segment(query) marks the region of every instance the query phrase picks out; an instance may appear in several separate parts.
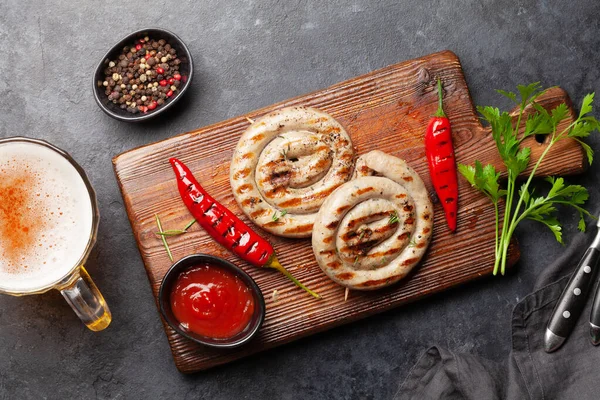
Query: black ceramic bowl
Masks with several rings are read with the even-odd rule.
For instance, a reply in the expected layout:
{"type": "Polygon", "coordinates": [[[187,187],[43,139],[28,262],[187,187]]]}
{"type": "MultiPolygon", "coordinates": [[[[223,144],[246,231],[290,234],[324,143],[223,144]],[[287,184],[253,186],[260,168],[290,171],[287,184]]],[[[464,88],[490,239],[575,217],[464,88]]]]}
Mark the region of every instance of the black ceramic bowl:
{"type": "Polygon", "coordinates": [[[100,108],[110,116],[121,121],[134,122],[144,121],[154,117],[165,112],[172,107],[183,95],[189,86],[191,82],[193,74],[193,63],[191,55],[187,47],[180,38],[171,32],[163,29],[155,28],[149,28],[147,29],[142,29],[132,33],[125,37],[112,47],[104,56],[96,68],[93,81],[93,91],[95,99],[100,108]],[[118,59],[124,46],[130,46],[137,40],[146,36],[157,40],[164,39],[177,51],[177,55],[181,62],[179,66],[179,71],[182,77],[182,84],[176,92],[174,96],[169,99],[161,106],[144,114],[140,113],[132,114],[110,101],[105,93],[104,86],[98,86],[98,82],[103,82],[105,78],[104,70],[110,61],[118,59]]]}
{"type": "Polygon", "coordinates": [[[186,257],[180,260],[173,265],[166,274],[161,284],[159,292],[159,301],[160,311],[163,317],[172,328],[180,334],[189,339],[196,342],[207,346],[219,348],[231,348],[240,346],[251,340],[258,332],[264,320],[266,309],[263,295],[256,283],[249,275],[240,268],[229,262],[221,258],[215,256],[204,254],[195,254],[186,257]],[[247,327],[240,333],[230,338],[224,339],[218,339],[202,336],[186,330],[182,328],[179,322],[175,317],[171,309],[170,296],[172,287],[180,273],[191,267],[195,266],[203,263],[214,265],[225,269],[237,275],[250,289],[253,295],[255,305],[254,314],[247,327]]]}

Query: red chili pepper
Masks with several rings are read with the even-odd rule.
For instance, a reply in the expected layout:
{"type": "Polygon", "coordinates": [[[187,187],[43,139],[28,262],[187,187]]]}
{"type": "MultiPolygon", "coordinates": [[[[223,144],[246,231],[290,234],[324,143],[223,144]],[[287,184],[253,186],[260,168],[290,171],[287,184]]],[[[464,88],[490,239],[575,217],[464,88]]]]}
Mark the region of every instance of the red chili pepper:
{"type": "Polygon", "coordinates": [[[438,109],[434,117],[432,117],[428,125],[425,137],[425,145],[431,179],[438,197],[442,204],[449,229],[453,232],[456,230],[457,218],[458,184],[455,157],[452,141],[452,135],[450,122],[443,110],[443,99],[442,84],[438,77],[438,90],[439,104],[438,109]]]}
{"type": "Polygon", "coordinates": [[[210,235],[216,241],[246,261],[255,266],[273,268],[281,272],[298,286],[317,298],[321,297],[303,285],[286,270],[279,262],[271,244],[256,233],[228,209],[212,198],[195,179],[190,171],[182,162],[175,158],[170,158],[170,162],[178,179],[178,189],[183,200],[188,209],[197,221],[210,235]]]}

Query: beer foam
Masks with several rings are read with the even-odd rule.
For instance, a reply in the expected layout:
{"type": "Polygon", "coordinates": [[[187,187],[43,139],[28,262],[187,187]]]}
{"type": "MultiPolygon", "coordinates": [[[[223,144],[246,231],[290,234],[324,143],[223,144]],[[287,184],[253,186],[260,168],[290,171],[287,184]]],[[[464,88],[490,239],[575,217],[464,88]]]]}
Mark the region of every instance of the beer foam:
{"type": "Polygon", "coordinates": [[[0,289],[11,292],[23,292],[34,291],[58,283],[74,268],[83,255],[91,238],[93,227],[93,211],[89,193],[82,177],[73,165],[60,154],[45,146],[29,142],[7,142],[0,145],[0,289]]]}

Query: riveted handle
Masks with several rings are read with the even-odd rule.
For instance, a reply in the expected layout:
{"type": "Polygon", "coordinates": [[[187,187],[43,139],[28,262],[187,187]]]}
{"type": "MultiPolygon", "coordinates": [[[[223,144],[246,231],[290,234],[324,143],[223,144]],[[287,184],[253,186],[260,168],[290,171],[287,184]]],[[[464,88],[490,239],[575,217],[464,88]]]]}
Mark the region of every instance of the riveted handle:
{"type": "Polygon", "coordinates": [[[594,248],[589,248],[586,252],[581,260],[558,301],[556,305],[547,327],[553,333],[562,338],[567,338],[572,330],[584,307],[589,293],[594,283],[597,272],[596,265],[600,257],[600,251],[594,248]]]}
{"type": "Polygon", "coordinates": [[[600,282],[597,287],[590,316],[590,328],[591,340],[594,345],[600,345],[600,282]]]}

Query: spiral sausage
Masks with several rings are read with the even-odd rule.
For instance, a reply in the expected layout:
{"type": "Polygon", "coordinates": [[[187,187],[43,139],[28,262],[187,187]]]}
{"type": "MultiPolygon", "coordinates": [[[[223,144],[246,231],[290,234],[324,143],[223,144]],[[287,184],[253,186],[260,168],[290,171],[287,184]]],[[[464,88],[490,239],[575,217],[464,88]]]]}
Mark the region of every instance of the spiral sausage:
{"type": "Polygon", "coordinates": [[[235,198],[245,214],[255,223],[273,234],[288,237],[307,237],[311,235],[316,214],[324,200],[340,185],[350,179],[353,169],[354,153],[351,140],[342,126],[329,115],[313,108],[289,107],[268,114],[255,121],[242,135],[234,152],[230,170],[230,181],[235,198]]]}
{"type": "Polygon", "coordinates": [[[433,208],[424,185],[419,175],[402,160],[379,151],[372,151],[360,157],[357,161],[353,179],[337,188],[322,205],[315,222],[312,240],[313,251],[322,270],[334,281],[352,289],[369,290],[391,285],[405,276],[421,260],[430,242],[433,224],[433,208]]]}

